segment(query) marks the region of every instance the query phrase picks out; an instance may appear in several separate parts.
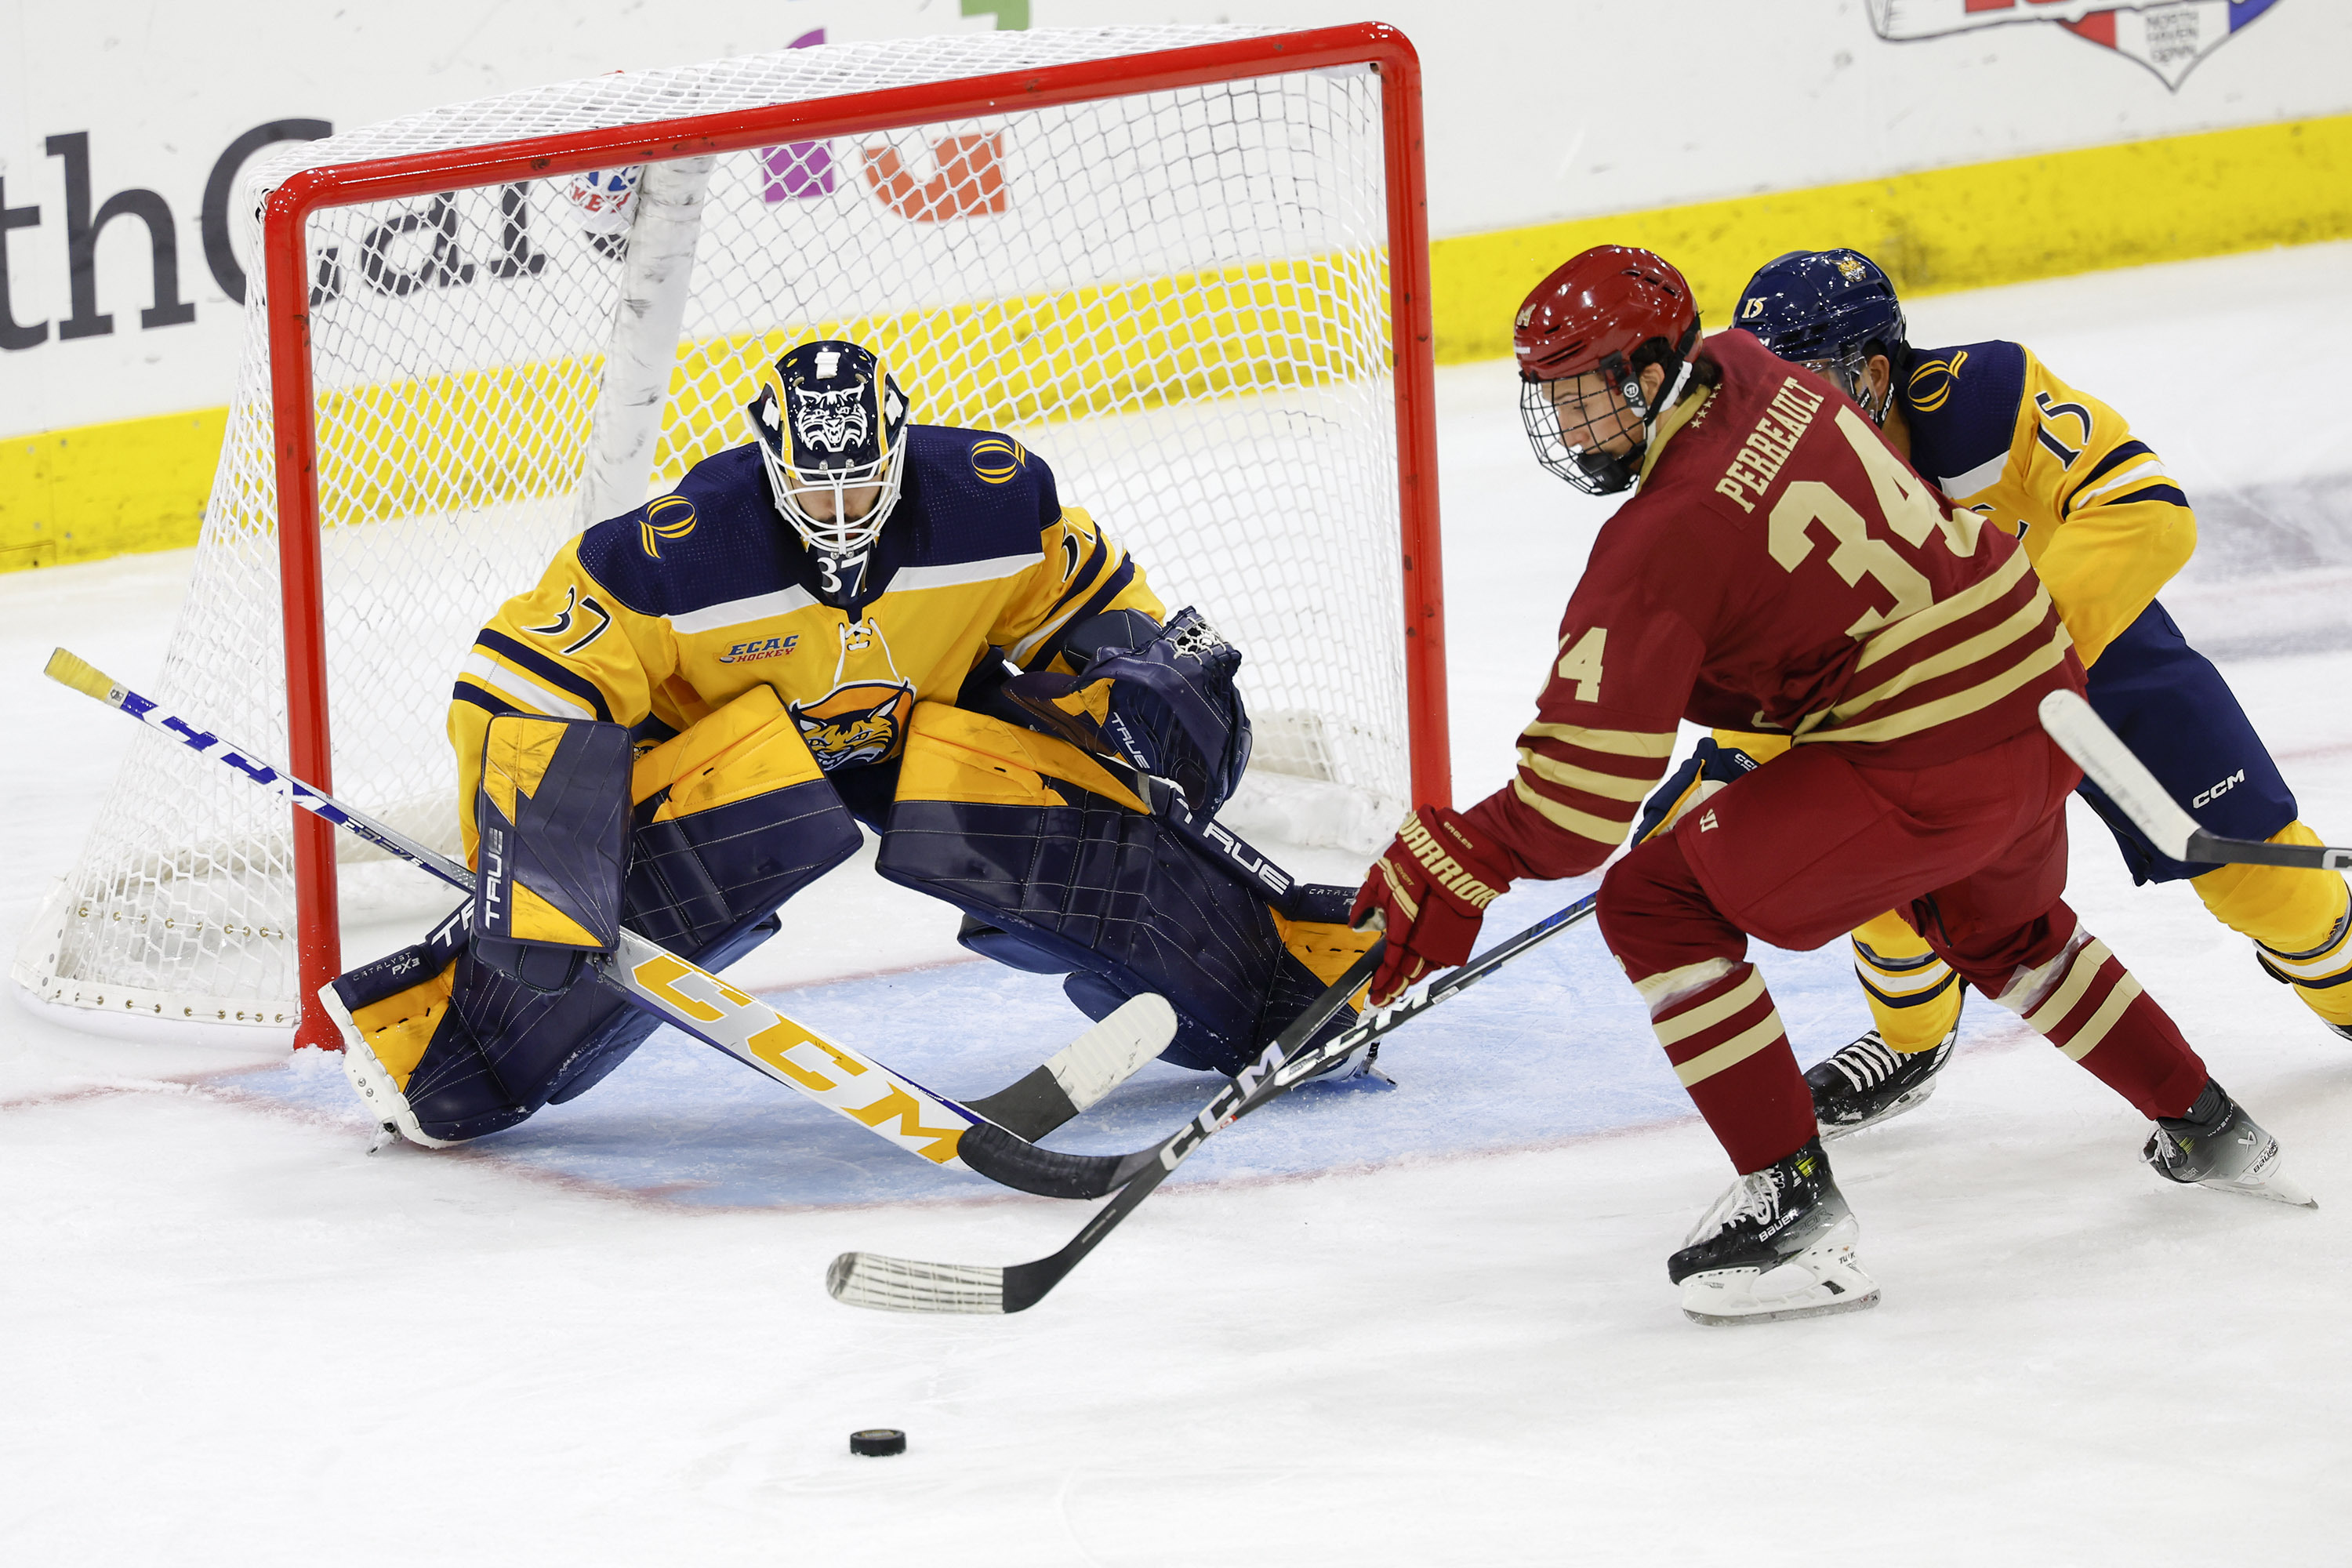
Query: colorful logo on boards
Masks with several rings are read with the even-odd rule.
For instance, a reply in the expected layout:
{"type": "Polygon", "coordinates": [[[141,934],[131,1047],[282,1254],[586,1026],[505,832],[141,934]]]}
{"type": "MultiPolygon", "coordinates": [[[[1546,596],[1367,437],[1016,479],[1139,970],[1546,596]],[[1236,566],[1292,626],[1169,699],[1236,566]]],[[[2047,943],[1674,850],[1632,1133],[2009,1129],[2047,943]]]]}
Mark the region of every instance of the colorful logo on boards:
{"type": "Polygon", "coordinates": [[[698,520],[692,505],[684,496],[669,495],[656,499],[646,505],[641,526],[641,545],[647,557],[660,559],[660,541],[680,539],[691,532],[698,520]]]}
{"type": "Polygon", "coordinates": [[[1893,41],[1911,41],[2020,23],[2051,23],[2141,64],[2175,90],[2193,68],[2269,9],[2277,0],[2154,0],[2141,4],[2117,4],[2116,0],[1869,0],[1872,24],[1879,37],[1893,41]]]}
{"type": "Polygon", "coordinates": [[[983,482],[992,486],[1005,484],[1013,479],[1025,462],[1025,452],[1019,444],[1004,438],[992,437],[976,442],[971,449],[971,458],[975,473],[983,482]]]}

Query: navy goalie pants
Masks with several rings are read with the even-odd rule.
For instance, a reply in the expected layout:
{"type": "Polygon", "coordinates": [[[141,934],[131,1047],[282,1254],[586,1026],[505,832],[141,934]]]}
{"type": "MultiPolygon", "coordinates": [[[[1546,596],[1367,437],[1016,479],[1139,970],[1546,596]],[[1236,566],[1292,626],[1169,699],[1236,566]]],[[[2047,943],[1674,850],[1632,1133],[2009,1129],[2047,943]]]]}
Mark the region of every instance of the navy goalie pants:
{"type": "MultiPolygon", "coordinates": [[[[2203,828],[2216,835],[2264,841],[2298,817],[2294,795],[2232,692],[2211,662],[2190,647],[2161,604],[2155,602],[2104,651],[2088,674],[2087,699],[2094,709],[2203,828]]],[[[2137,883],[2188,879],[2216,868],[2210,865],[2185,863],[2162,855],[2104,793],[2086,778],[2077,791],[2108,826],[2137,883]]]]}

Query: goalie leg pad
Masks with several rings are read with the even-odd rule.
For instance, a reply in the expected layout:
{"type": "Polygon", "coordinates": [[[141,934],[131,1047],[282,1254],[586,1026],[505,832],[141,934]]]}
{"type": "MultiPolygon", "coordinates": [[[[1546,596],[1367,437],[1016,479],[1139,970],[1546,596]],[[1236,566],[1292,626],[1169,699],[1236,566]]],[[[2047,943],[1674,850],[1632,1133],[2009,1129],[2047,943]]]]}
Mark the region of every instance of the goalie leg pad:
{"type": "Polygon", "coordinates": [[[473,927],[476,955],[485,964],[541,991],[559,991],[576,978],[584,957],[612,952],[617,942],[622,912],[622,875],[627,847],[631,747],[625,726],[510,712],[494,717],[487,727],[477,809],[478,859],[473,927]]]}
{"type": "MultiPolygon", "coordinates": [[[[946,900],[971,916],[969,946],[1035,972],[1069,971],[1064,988],[1080,1008],[1097,1019],[1137,994],[1159,992],[1177,1009],[1180,1029],[1163,1058],[1189,1068],[1234,1074],[1373,940],[1344,925],[1350,889],[1289,887],[1279,910],[1231,856],[1214,858],[1160,816],[1108,769],[1068,742],[941,704],[916,707],[898,788],[877,865],[882,876],[946,900]]],[[[1327,1028],[1336,1034],[1355,1020],[1346,1009],[1327,1028]]]]}
{"type": "MultiPolygon", "coordinates": [[[[854,851],[861,837],[770,688],[761,687],[635,762],[629,858],[623,882],[625,924],[708,968],[722,968],[776,931],[775,909],[854,851]]],[[[658,1023],[587,973],[560,991],[542,992],[484,964],[469,949],[456,918],[432,939],[337,979],[331,989],[351,1023],[345,1030],[383,1070],[371,1100],[381,1108],[386,1087],[403,1101],[383,1117],[422,1142],[457,1142],[517,1124],[545,1104],[574,1099],[619,1065],[658,1023]]]]}

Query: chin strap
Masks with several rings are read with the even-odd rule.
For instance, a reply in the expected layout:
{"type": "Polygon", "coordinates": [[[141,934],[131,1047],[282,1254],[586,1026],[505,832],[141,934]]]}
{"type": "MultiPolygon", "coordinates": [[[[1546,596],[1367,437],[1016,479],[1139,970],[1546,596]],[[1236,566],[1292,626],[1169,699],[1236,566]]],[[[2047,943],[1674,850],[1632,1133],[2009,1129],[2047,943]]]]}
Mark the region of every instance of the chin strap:
{"type": "Polygon", "coordinates": [[[1646,447],[1664,415],[1678,404],[1690,384],[1695,362],[1685,358],[1678,361],[1676,373],[1671,383],[1664,387],[1654,411],[1646,406],[1641,394],[1638,377],[1629,377],[1623,388],[1627,402],[1643,419],[1643,442],[1631,456],[1638,458],[1646,447]]]}

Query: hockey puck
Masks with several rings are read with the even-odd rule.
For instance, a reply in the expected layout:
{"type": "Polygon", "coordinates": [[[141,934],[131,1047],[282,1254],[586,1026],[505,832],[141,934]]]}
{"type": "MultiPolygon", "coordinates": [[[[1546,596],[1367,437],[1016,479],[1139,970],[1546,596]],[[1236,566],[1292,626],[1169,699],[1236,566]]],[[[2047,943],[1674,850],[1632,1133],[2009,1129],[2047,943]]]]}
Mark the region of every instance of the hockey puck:
{"type": "Polygon", "coordinates": [[[906,1435],[902,1430],[881,1428],[855,1431],[849,1436],[849,1448],[853,1455],[874,1457],[890,1456],[904,1453],[907,1446],[906,1435]]]}

